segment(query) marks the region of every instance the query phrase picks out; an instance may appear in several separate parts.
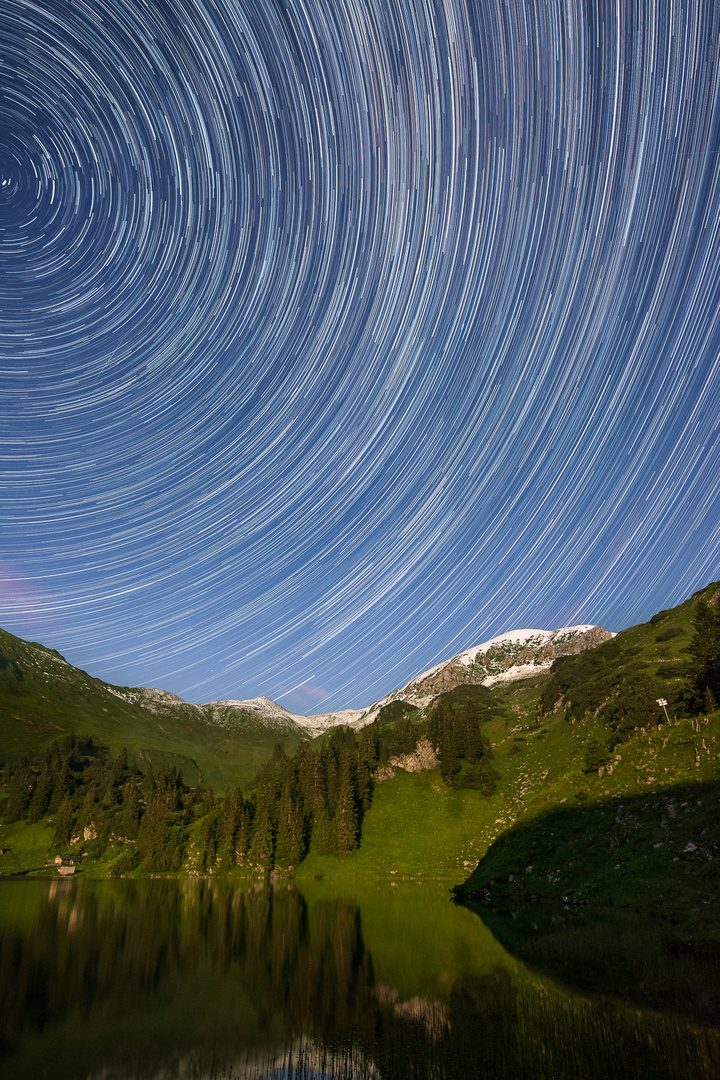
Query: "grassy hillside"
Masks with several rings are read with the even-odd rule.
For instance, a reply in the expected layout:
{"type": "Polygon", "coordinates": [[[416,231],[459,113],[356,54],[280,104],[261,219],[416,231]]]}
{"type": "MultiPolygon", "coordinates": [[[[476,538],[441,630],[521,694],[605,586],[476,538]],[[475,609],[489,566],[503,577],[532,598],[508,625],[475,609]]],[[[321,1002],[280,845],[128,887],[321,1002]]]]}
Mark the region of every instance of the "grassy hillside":
{"type": "MultiPolygon", "coordinates": [[[[125,687],[113,687],[68,664],[60,654],[35,643],[27,643],[0,629],[0,762],[16,760],[28,752],[37,753],[65,735],[91,736],[97,744],[107,746],[114,755],[123,747],[136,756],[142,767],[152,764],[157,772],[164,766],[179,768],[188,782],[195,783],[199,775],[220,792],[233,782],[248,783],[271,752],[279,734],[261,727],[250,717],[243,728],[231,728],[207,722],[197,708],[169,695],[152,708],[125,698],[141,693],[125,687]]],[[[299,740],[292,737],[285,740],[293,750],[299,740]]]]}
{"type": "MultiPolygon", "coordinates": [[[[720,711],[694,712],[688,690],[693,658],[689,651],[698,604],[709,603],[713,612],[720,601],[720,588],[715,582],[682,604],[622,633],[597,649],[556,661],[551,671],[517,682],[493,686],[493,695],[501,694],[506,708],[488,707],[479,722],[495,792],[458,787],[466,766],[448,778],[447,765],[413,773],[396,767],[394,778],[376,782],[363,818],[360,847],[341,857],[321,854],[314,831],[307,856],[294,869],[299,883],[320,879],[344,888],[374,881],[431,880],[455,885],[473,871],[461,894],[488,899],[488,881],[494,880],[493,899],[502,904],[518,895],[517,877],[529,864],[543,867],[544,880],[526,894],[562,903],[563,889],[599,905],[614,888],[618,897],[636,895],[644,906],[649,894],[631,885],[623,894],[614,867],[625,862],[646,866],[648,884],[667,866],[676,895],[686,893],[695,914],[706,906],[704,887],[683,889],[701,871],[711,882],[715,865],[714,840],[698,839],[694,811],[680,813],[676,824],[661,807],[715,799],[713,785],[720,780],[720,711]],[[632,803],[631,822],[620,840],[600,841],[607,823],[632,803]],[[566,827],[578,845],[572,858],[560,838],[566,827]],[[574,863],[572,875],[555,879],[555,864],[574,863]],[[547,832],[548,814],[556,813],[561,824],[547,832]],[[605,858],[620,843],[624,850],[613,863],[605,858]],[[687,843],[704,854],[685,859],[687,843]],[[656,701],[659,696],[668,701],[668,720],[656,701]],[[590,838],[584,847],[577,839],[585,834],[590,838]]],[[[111,688],[66,665],[57,655],[33,645],[34,656],[7,651],[3,686],[13,686],[15,754],[30,744],[34,725],[49,743],[62,725],[119,748],[131,730],[143,753],[175,753],[172,764],[190,759],[202,764],[206,780],[228,775],[248,747],[241,734],[216,731],[183,714],[181,706],[160,716],[115,697],[111,688]],[[52,676],[54,688],[63,674],[67,687],[53,707],[43,696],[43,682],[30,662],[52,676]]],[[[406,740],[410,729],[427,734],[432,728],[430,716],[417,712],[383,725],[406,740]]],[[[245,760],[245,780],[267,749],[260,746],[254,761],[245,760]]],[[[118,854],[111,850],[95,868],[101,874],[118,854]]],[[[235,873],[263,873],[243,859],[235,873]]],[[[227,872],[228,861],[218,862],[216,872],[227,872]]],[[[19,833],[13,837],[16,852],[22,850],[19,833]]],[[[687,930],[689,914],[681,915],[687,930]]]]}
{"type": "MultiPolygon", "coordinates": [[[[720,590],[715,582],[679,606],[626,631],[594,653],[556,663],[548,679],[533,688],[517,686],[511,693],[518,714],[528,717],[535,699],[538,718],[525,728],[527,762],[534,780],[473,873],[454,891],[460,900],[483,904],[483,913],[505,944],[524,958],[590,987],[594,985],[586,958],[596,942],[599,972],[608,937],[636,941],[638,957],[643,950],[694,948],[718,953],[720,939],[720,710],[700,710],[694,637],[698,604],[707,603],[717,612],[720,590]],[[538,737],[565,743],[566,755],[562,764],[537,748],[538,737]],[[612,923],[616,930],[598,933],[598,920],[612,923]],[[654,698],[667,699],[669,720],[654,698]],[[549,769],[544,785],[537,782],[539,768],[549,769]]],[[[633,980],[632,964],[626,972],[628,986],[633,980]]]]}
{"type": "MultiPolygon", "coordinates": [[[[649,796],[665,799],[664,792],[703,789],[720,779],[720,713],[691,715],[684,700],[690,666],[689,647],[698,600],[717,604],[720,588],[715,582],[676,608],[656,614],[649,622],[630,628],[594,650],[557,661],[551,671],[523,681],[492,687],[508,706],[508,718],[496,717],[482,728],[493,752],[492,764],[500,776],[495,793],[488,798],[474,791],[453,791],[442,780],[439,769],[417,774],[398,772],[396,778],[377,785],[370,810],[365,815],[361,848],[342,860],[322,858],[312,851],[299,870],[301,876],[323,875],[327,880],[361,881],[372,877],[462,879],[490,849],[491,853],[469,880],[464,895],[483,894],[495,854],[494,841],[507,833],[504,859],[511,865],[528,866],[520,836],[553,810],[583,814],[590,807],[614,806],[621,795],[639,803],[637,841],[631,839],[628,854],[645,843],[645,823],[654,837],[656,809],[649,796]],[[655,698],[668,700],[669,723],[655,698]]],[[[686,814],[689,843],[694,828],[686,814]]],[[[670,851],[659,847],[661,865],[670,851]]],[[[590,876],[596,869],[590,861],[586,869],[590,876]]],[[[698,867],[690,860],[690,875],[698,867]]]]}

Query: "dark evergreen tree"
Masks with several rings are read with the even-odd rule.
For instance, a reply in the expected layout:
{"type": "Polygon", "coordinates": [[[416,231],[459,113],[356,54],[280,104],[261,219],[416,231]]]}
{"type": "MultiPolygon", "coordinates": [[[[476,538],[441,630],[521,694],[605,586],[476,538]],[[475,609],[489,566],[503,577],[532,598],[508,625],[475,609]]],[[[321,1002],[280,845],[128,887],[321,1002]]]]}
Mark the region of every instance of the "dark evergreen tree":
{"type": "Polygon", "coordinates": [[[100,814],[99,806],[96,800],[96,795],[92,788],[87,788],[78,813],[78,822],[81,828],[90,828],[97,825],[96,819],[100,814]]]}
{"type": "Polygon", "coordinates": [[[144,773],[141,780],[140,787],[142,797],[147,801],[149,801],[155,792],[156,784],[156,780],[152,764],[151,762],[146,773],[144,773]]]}
{"type": "Polygon", "coordinates": [[[147,869],[158,872],[165,872],[175,869],[177,841],[172,832],[171,813],[162,792],[154,792],[148,802],[140,824],[139,835],[139,846],[147,869]]]}
{"type": "Polygon", "coordinates": [[[357,784],[357,797],[360,814],[364,814],[370,807],[373,789],[373,774],[375,767],[373,757],[368,757],[361,745],[358,749],[356,768],[357,784]]]}
{"type": "Polygon", "coordinates": [[[317,812],[326,801],[326,789],[325,770],[321,755],[312,748],[308,742],[301,742],[297,752],[299,796],[303,807],[311,822],[314,822],[317,812]]]}
{"type": "Polygon", "coordinates": [[[324,770],[326,786],[325,801],[330,817],[334,816],[340,793],[340,769],[338,760],[336,744],[331,735],[330,739],[323,744],[321,755],[324,770]]]}
{"type": "Polygon", "coordinates": [[[212,810],[203,817],[198,836],[198,870],[203,871],[213,871],[216,865],[217,851],[217,824],[218,814],[217,810],[212,810]]]}
{"type": "Polygon", "coordinates": [[[322,855],[338,855],[337,841],[337,837],[333,822],[327,805],[323,804],[318,810],[316,814],[316,822],[313,834],[318,853],[322,855]]]}
{"type": "Polygon", "coordinates": [[[28,757],[14,768],[12,775],[8,783],[8,802],[5,815],[6,823],[14,823],[25,819],[29,808],[35,784],[35,776],[28,757]]]}
{"type": "Polygon", "coordinates": [[[253,821],[252,835],[248,851],[248,860],[253,864],[264,869],[269,869],[273,866],[275,843],[275,833],[271,800],[269,792],[265,789],[261,789],[257,797],[257,803],[253,821]]]}
{"type": "Polygon", "coordinates": [[[334,820],[335,847],[338,854],[347,854],[356,848],[358,840],[358,822],[356,789],[350,759],[344,758],[340,770],[340,790],[334,820]]]}
{"type": "Polygon", "coordinates": [[[54,819],[54,831],[53,844],[62,846],[67,844],[71,838],[75,822],[75,813],[70,799],[66,797],[61,804],[54,819]]]}
{"type": "Polygon", "coordinates": [[[218,838],[218,850],[226,866],[231,867],[236,866],[238,857],[237,843],[244,812],[244,799],[238,786],[236,785],[228,791],[218,816],[217,834],[218,838]]]}
{"type": "Polygon", "coordinates": [[[50,765],[45,761],[41,768],[28,809],[28,822],[32,824],[40,821],[46,814],[50,805],[54,789],[55,782],[50,765]]]}
{"type": "Polygon", "coordinates": [[[252,811],[250,805],[246,802],[243,808],[239,827],[236,839],[236,849],[238,860],[243,863],[248,855],[252,834],[252,811]]]}
{"type": "Polygon", "coordinates": [[[290,784],[284,786],[279,801],[276,843],[274,859],[277,865],[284,867],[297,865],[302,859],[305,849],[305,840],[300,812],[293,797],[290,784]]]}
{"type": "Polygon", "coordinates": [[[607,744],[596,738],[590,738],[585,746],[583,756],[584,772],[594,772],[608,764],[611,755],[609,750],[607,744]]]}
{"type": "Polygon", "coordinates": [[[112,763],[111,770],[115,783],[121,786],[134,771],[130,766],[128,758],[128,752],[126,748],[122,748],[117,758],[112,763]]]}
{"type": "Polygon", "coordinates": [[[204,817],[211,812],[215,804],[215,793],[210,785],[204,785],[199,778],[198,783],[194,791],[190,792],[186,804],[186,812],[189,816],[191,820],[198,820],[204,817]]]}
{"type": "Polygon", "coordinates": [[[720,608],[710,606],[704,598],[700,598],[696,605],[694,620],[694,633],[687,649],[692,659],[691,682],[696,710],[705,708],[706,692],[710,691],[709,703],[720,701],[720,608]]]}
{"type": "Polygon", "coordinates": [[[114,820],[114,828],[117,835],[125,839],[134,840],[138,838],[141,813],[140,794],[138,786],[134,779],[128,779],[120,789],[121,803],[114,820]]]}
{"type": "Polygon", "coordinates": [[[65,799],[71,795],[74,788],[75,784],[71,771],[65,762],[61,761],[56,773],[53,788],[52,794],[47,811],[48,816],[56,814],[65,799]]]}
{"type": "Polygon", "coordinates": [[[497,705],[490,691],[484,686],[461,686],[441,695],[433,705],[428,735],[438,752],[442,777],[455,788],[473,788],[491,795],[500,776],[490,763],[492,753],[489,742],[482,733],[481,725],[497,711],[497,705]]]}

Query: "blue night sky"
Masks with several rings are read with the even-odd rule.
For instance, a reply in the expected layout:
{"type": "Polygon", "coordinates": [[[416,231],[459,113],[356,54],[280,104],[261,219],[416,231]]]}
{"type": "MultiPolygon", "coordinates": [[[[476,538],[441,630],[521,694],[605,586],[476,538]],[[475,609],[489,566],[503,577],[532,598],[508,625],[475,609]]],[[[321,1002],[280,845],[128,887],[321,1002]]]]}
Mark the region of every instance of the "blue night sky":
{"type": "Polygon", "coordinates": [[[720,5],[708,0],[94,0],[3,0],[0,10],[0,626],[60,650],[71,662],[115,683],[163,687],[196,702],[267,694],[298,713],[366,705],[433,663],[507,629],[596,623],[617,631],[681,600],[720,573],[720,5]]]}

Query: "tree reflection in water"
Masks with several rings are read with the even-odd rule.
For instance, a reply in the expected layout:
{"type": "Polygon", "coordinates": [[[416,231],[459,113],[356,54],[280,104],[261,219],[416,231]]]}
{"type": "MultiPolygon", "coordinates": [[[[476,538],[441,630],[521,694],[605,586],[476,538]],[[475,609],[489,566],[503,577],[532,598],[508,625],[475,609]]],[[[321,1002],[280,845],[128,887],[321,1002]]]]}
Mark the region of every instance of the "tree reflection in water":
{"type": "MultiPolygon", "coordinates": [[[[0,888],[0,1027],[4,1065],[13,1077],[93,1078],[107,1080],[220,1080],[224,1078],[357,1078],[361,1080],[456,1080],[460,1078],[592,1078],[649,1076],[670,1079],[720,1076],[720,1040],[715,1029],[674,1014],[639,1010],[614,998],[572,993],[510,959],[489,937],[473,936],[473,917],[436,898],[429,908],[425,934],[432,935],[440,919],[459,920],[453,956],[442,957],[443,972],[420,971],[416,960],[428,944],[410,932],[393,956],[365,943],[361,905],[348,900],[316,900],[311,904],[294,888],[248,890],[217,882],[126,881],[99,883],[79,881],[4,882],[0,888]],[[483,954],[483,939],[494,946],[483,954]]],[[[407,891],[406,904],[427,902],[422,893],[407,891]]],[[[382,915],[382,897],[373,912],[374,925],[382,915]]]]}

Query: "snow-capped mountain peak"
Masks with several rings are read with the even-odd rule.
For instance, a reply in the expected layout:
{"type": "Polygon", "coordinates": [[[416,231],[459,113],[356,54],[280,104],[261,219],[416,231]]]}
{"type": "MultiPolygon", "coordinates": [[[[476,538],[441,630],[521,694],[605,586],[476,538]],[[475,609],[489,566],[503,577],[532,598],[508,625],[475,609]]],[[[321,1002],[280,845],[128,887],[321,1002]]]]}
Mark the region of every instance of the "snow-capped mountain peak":
{"type": "Polygon", "coordinates": [[[437,695],[463,683],[481,684],[489,686],[497,682],[524,678],[547,669],[558,656],[577,653],[596,646],[613,637],[613,633],[588,623],[553,630],[533,629],[521,629],[509,631],[492,638],[432,667],[415,677],[407,684],[373,705],[365,714],[364,722],[370,722],[377,714],[382,706],[396,700],[402,700],[420,707],[426,706],[437,695]]]}

